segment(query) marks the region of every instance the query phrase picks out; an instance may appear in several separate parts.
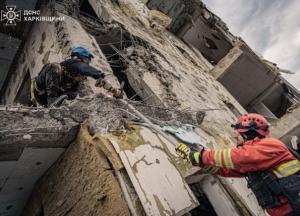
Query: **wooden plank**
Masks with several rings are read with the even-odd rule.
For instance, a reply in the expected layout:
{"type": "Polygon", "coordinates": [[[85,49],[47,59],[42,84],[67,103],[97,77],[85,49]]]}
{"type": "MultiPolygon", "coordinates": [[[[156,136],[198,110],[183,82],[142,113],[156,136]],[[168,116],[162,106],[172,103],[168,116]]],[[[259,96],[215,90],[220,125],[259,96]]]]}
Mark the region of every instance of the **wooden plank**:
{"type": "Polygon", "coordinates": [[[180,174],[173,162],[172,158],[167,154],[164,148],[165,144],[158,138],[157,134],[152,132],[149,128],[134,126],[135,130],[118,137],[111,137],[109,138],[119,155],[138,195],[145,211],[147,215],[182,215],[194,208],[199,204],[197,200],[182,176],[180,174]]]}
{"type": "Polygon", "coordinates": [[[225,191],[223,187],[217,179],[210,175],[206,175],[201,181],[201,187],[203,191],[206,195],[210,202],[210,203],[217,204],[216,208],[214,204],[214,209],[218,216],[219,215],[223,215],[238,216],[240,215],[239,211],[233,201],[229,194],[225,191]]]}

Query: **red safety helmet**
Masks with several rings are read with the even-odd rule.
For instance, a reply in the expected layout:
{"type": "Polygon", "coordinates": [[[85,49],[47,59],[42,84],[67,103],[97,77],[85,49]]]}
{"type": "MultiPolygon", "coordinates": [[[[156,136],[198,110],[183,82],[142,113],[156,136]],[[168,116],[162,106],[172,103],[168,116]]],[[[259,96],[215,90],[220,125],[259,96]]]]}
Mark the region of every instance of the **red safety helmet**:
{"type": "Polygon", "coordinates": [[[235,125],[231,125],[234,129],[240,133],[245,133],[245,132],[250,130],[254,130],[258,133],[263,136],[267,136],[270,133],[269,128],[269,124],[268,122],[262,115],[254,113],[248,113],[250,114],[246,114],[239,117],[235,125]]]}

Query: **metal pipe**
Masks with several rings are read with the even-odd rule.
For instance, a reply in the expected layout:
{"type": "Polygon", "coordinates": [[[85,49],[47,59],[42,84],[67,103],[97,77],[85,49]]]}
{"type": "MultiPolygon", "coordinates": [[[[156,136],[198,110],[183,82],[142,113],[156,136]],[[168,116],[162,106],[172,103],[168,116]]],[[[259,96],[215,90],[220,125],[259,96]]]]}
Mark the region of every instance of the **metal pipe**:
{"type": "Polygon", "coordinates": [[[126,185],[126,184],[119,170],[115,170],[116,176],[120,184],[121,189],[123,193],[125,200],[128,205],[128,207],[130,211],[133,216],[137,216],[139,214],[137,214],[135,209],[134,207],[128,191],[126,185]]]}

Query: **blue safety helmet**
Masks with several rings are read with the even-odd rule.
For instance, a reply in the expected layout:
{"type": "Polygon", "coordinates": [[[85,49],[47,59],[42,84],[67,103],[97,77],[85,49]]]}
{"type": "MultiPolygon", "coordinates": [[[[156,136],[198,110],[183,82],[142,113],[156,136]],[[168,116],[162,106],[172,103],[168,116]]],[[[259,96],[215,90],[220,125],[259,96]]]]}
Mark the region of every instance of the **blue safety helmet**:
{"type": "Polygon", "coordinates": [[[75,47],[72,51],[71,55],[72,57],[75,56],[84,57],[89,59],[90,61],[93,57],[94,59],[94,57],[90,51],[82,47],[75,47]]]}

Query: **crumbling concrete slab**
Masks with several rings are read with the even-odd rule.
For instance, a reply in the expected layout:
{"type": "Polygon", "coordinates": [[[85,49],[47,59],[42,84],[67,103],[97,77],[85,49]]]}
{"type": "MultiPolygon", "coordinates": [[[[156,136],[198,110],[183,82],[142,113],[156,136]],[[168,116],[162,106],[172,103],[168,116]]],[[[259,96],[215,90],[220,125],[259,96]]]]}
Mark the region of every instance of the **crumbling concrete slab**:
{"type": "Polygon", "coordinates": [[[49,148],[65,148],[76,138],[78,131],[79,123],[74,121],[72,118],[66,116],[60,119],[59,116],[64,112],[61,110],[52,110],[33,108],[0,107],[0,115],[2,120],[2,124],[0,130],[0,161],[14,161],[18,160],[25,147],[49,148]]]}
{"type": "Polygon", "coordinates": [[[119,137],[114,137],[110,138],[111,141],[122,160],[147,215],[182,215],[197,206],[198,202],[178,171],[172,160],[164,150],[164,145],[157,135],[153,133],[149,128],[134,126],[135,131],[132,131],[119,137]]]}

